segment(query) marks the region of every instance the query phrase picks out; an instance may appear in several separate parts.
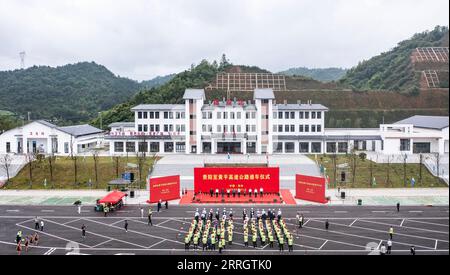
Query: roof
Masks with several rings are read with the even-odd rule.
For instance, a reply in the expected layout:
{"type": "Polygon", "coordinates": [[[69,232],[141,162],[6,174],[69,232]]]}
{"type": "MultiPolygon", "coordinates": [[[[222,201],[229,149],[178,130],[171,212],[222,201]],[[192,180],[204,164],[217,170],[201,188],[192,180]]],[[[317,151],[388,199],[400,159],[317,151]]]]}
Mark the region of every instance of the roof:
{"type": "Polygon", "coordinates": [[[142,104],[132,108],[131,111],[135,111],[156,110],[185,110],[185,105],[177,104],[142,104]]]}
{"type": "Polygon", "coordinates": [[[107,126],[111,128],[112,127],[134,127],[135,125],[135,123],[133,122],[114,122],[116,123],[112,123],[109,125],[107,126]]]}
{"type": "Polygon", "coordinates": [[[122,192],[118,191],[113,191],[103,198],[104,199],[99,200],[99,203],[109,203],[114,204],[119,202],[122,198],[126,196],[126,194],[122,192]]]}
{"type": "Polygon", "coordinates": [[[273,89],[268,88],[266,89],[255,89],[254,92],[254,99],[275,99],[275,95],[274,94],[273,89]]]}
{"type": "Polygon", "coordinates": [[[204,89],[186,89],[184,94],[183,99],[192,99],[203,100],[207,97],[205,97],[205,93],[204,89]]]}
{"type": "Polygon", "coordinates": [[[418,128],[436,129],[440,130],[444,128],[449,127],[449,117],[447,116],[424,116],[416,115],[409,118],[399,121],[393,124],[410,124],[418,128]]]}
{"type": "Polygon", "coordinates": [[[87,124],[83,124],[85,125],[81,125],[62,127],[58,127],[58,129],[62,131],[72,135],[76,137],[89,135],[94,134],[102,133],[103,132],[102,130],[87,124]]]}
{"type": "Polygon", "coordinates": [[[328,111],[328,108],[323,105],[319,104],[276,104],[273,109],[276,110],[321,110],[328,111]]]}

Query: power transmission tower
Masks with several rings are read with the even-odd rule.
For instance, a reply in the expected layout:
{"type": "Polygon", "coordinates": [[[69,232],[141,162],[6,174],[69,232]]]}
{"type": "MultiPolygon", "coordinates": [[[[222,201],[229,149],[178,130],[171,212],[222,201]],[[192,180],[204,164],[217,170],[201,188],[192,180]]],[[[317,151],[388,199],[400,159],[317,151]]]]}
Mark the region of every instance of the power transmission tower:
{"type": "Polygon", "coordinates": [[[23,51],[19,53],[21,61],[21,69],[25,69],[25,61],[26,53],[27,52],[23,51]]]}

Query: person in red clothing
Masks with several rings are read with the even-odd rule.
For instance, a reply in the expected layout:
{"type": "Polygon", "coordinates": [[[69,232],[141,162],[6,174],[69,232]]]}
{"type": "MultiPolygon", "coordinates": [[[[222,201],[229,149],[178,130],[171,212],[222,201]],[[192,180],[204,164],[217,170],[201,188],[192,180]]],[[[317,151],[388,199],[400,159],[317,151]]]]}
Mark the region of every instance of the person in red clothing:
{"type": "Polygon", "coordinates": [[[16,248],[18,255],[21,255],[22,248],[21,243],[21,241],[17,243],[17,247],[16,248]]]}

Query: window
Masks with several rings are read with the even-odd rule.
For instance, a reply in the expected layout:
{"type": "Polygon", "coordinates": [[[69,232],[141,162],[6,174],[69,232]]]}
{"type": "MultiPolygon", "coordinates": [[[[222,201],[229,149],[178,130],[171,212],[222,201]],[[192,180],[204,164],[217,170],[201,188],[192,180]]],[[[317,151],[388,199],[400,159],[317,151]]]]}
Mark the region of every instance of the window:
{"type": "Polygon", "coordinates": [[[321,119],[322,117],[322,112],[317,112],[317,119],[321,119]]]}
{"type": "Polygon", "coordinates": [[[160,113],[159,112],[155,112],[155,119],[159,119],[160,117],[160,113]]]}
{"type": "Polygon", "coordinates": [[[160,125],[158,124],[156,125],[155,126],[155,130],[156,132],[160,132],[160,125]]]}
{"type": "Polygon", "coordinates": [[[304,125],[300,125],[299,128],[299,132],[302,132],[300,133],[304,132],[304,125]]]}
{"type": "Polygon", "coordinates": [[[207,119],[207,114],[208,113],[204,112],[203,111],[202,116],[203,119],[207,119]]]}
{"type": "Polygon", "coordinates": [[[228,119],[228,112],[223,112],[223,119],[228,119]]]}
{"type": "Polygon", "coordinates": [[[316,132],[316,125],[311,125],[311,132],[316,132]]]}
{"type": "Polygon", "coordinates": [[[283,131],[283,125],[278,125],[278,132],[282,133],[283,131]]]}
{"type": "Polygon", "coordinates": [[[241,129],[242,131],[241,126],[242,125],[237,125],[237,132],[240,133],[241,133],[241,129]]]}
{"type": "Polygon", "coordinates": [[[322,132],[322,128],[321,125],[317,125],[316,129],[317,131],[318,132],[322,132]]]}
{"type": "Polygon", "coordinates": [[[279,119],[283,119],[283,112],[278,112],[278,117],[279,119]]]}
{"type": "MultiPolygon", "coordinates": [[[[115,142],[114,145],[114,152],[124,152],[124,142],[115,142]]],[[[67,144],[67,152],[68,150],[68,144],[69,143],[65,143],[65,145],[67,144]]]]}
{"type": "Polygon", "coordinates": [[[160,150],[160,146],[159,142],[151,142],[150,145],[150,152],[155,153],[159,152],[160,150]]]}
{"type": "Polygon", "coordinates": [[[142,119],[142,112],[138,112],[138,119],[142,119]]]}
{"type": "Polygon", "coordinates": [[[289,125],[285,125],[285,132],[290,132],[290,128],[289,125]]]}
{"type": "Polygon", "coordinates": [[[148,112],[143,112],[143,117],[144,119],[148,119],[148,112]]]}
{"type": "Polygon", "coordinates": [[[256,132],[256,125],[252,125],[251,128],[252,132],[256,132]]]}
{"type": "Polygon", "coordinates": [[[217,119],[221,119],[221,112],[217,112],[217,119]]]}
{"type": "Polygon", "coordinates": [[[312,142],[311,145],[311,153],[321,153],[321,143],[319,142],[312,142]]]}
{"type": "Polygon", "coordinates": [[[295,132],[295,125],[290,125],[290,130],[291,132],[295,132]]]}
{"type": "Polygon", "coordinates": [[[347,153],[348,151],[348,143],[346,142],[339,142],[338,145],[338,152],[341,153],[347,153]]]}
{"type": "Polygon", "coordinates": [[[168,119],[169,117],[169,112],[164,112],[164,119],[168,119]]]}
{"type": "Polygon", "coordinates": [[[143,128],[143,127],[144,126],[139,124],[138,127],[138,132],[142,132],[143,128]]]}
{"type": "Polygon", "coordinates": [[[305,112],[305,119],[309,119],[309,112],[305,112]]]}
{"type": "Polygon", "coordinates": [[[173,119],[174,115],[173,117],[173,112],[169,112],[169,119],[173,119]]]}
{"type": "Polygon", "coordinates": [[[148,152],[148,143],[146,142],[139,142],[138,144],[139,152],[148,152]]]}
{"type": "Polygon", "coordinates": [[[11,153],[11,146],[10,142],[6,142],[6,153],[11,153]]]}
{"type": "Polygon", "coordinates": [[[212,119],[213,117],[213,116],[212,112],[208,112],[208,119],[212,119]]]}
{"type": "Polygon", "coordinates": [[[336,153],[336,143],[334,142],[327,142],[326,147],[327,154],[328,153],[336,153]]]}
{"type": "Polygon", "coordinates": [[[277,132],[278,128],[278,126],[277,125],[273,125],[273,132],[277,132]]]}
{"type": "Polygon", "coordinates": [[[277,114],[279,114],[277,112],[273,112],[273,118],[276,119],[278,118],[277,114]]]}
{"type": "Polygon", "coordinates": [[[299,112],[299,118],[302,119],[304,118],[304,112],[299,112]]]}
{"type": "Polygon", "coordinates": [[[176,145],[176,151],[177,153],[181,153],[185,152],[185,142],[177,142],[176,145]]]}
{"type": "Polygon", "coordinates": [[[295,112],[291,112],[290,114],[290,118],[293,119],[295,119],[295,112]]]}
{"type": "Polygon", "coordinates": [[[288,153],[295,153],[295,146],[294,142],[286,142],[285,145],[285,152],[288,153]]]}
{"type": "Polygon", "coordinates": [[[228,132],[228,125],[223,125],[223,132],[226,133],[228,132]]]}
{"type": "Polygon", "coordinates": [[[126,152],[130,153],[131,152],[135,152],[135,142],[126,142],[126,152]]]}
{"type": "Polygon", "coordinates": [[[164,132],[169,132],[169,125],[164,125],[164,132]]]}
{"type": "Polygon", "coordinates": [[[212,133],[213,131],[213,126],[212,125],[208,125],[208,132],[212,133]]]}
{"type": "Polygon", "coordinates": [[[185,132],[186,131],[185,126],[186,125],[181,125],[181,132],[185,132]]]}
{"type": "Polygon", "coordinates": [[[251,112],[251,117],[252,119],[256,119],[256,112],[251,112]]]}
{"type": "MultiPolygon", "coordinates": [[[[64,153],[67,154],[69,153],[69,144],[70,143],[66,142],[64,144],[64,153]]],[[[123,147],[123,143],[122,146],[123,147]]],[[[122,149],[123,152],[123,148],[122,149]]]]}
{"type": "Polygon", "coordinates": [[[230,112],[230,119],[235,119],[235,113],[234,112],[230,112]]]}
{"type": "Polygon", "coordinates": [[[154,132],[155,130],[155,125],[150,125],[150,132],[154,132]]]}
{"type": "Polygon", "coordinates": [[[305,125],[305,132],[309,132],[309,125],[305,125]]]}
{"type": "Polygon", "coordinates": [[[174,143],[172,142],[165,142],[164,145],[164,152],[166,153],[170,153],[174,152],[174,143]]]}
{"type": "Polygon", "coordinates": [[[144,132],[148,132],[148,125],[146,124],[144,125],[143,126],[143,130],[144,132]]]}
{"type": "Polygon", "coordinates": [[[311,112],[311,117],[312,119],[316,119],[316,112],[311,112]]]}
{"type": "Polygon", "coordinates": [[[155,113],[154,112],[150,112],[149,115],[150,119],[154,119],[155,115],[155,113]]]}
{"type": "Polygon", "coordinates": [[[207,125],[202,125],[202,132],[207,132],[207,125]]]}
{"type": "MultiPolygon", "coordinates": [[[[185,112],[181,112],[181,119],[185,119],[185,112]]],[[[211,115],[212,117],[212,112],[211,115]]]]}
{"type": "Polygon", "coordinates": [[[281,142],[274,142],[273,145],[273,152],[276,153],[282,153],[283,149],[283,143],[281,142]]]}
{"type": "Polygon", "coordinates": [[[241,112],[237,112],[237,119],[241,119],[241,112]]]}
{"type": "Polygon", "coordinates": [[[309,153],[309,143],[307,142],[300,142],[299,145],[299,152],[302,153],[309,153]]]}
{"type": "Polygon", "coordinates": [[[219,125],[217,125],[217,133],[221,133],[221,126],[219,125]]]}
{"type": "Polygon", "coordinates": [[[290,113],[289,112],[285,112],[284,116],[285,114],[285,119],[289,119],[290,117],[290,113]]]}
{"type": "Polygon", "coordinates": [[[169,132],[173,132],[174,130],[174,129],[173,125],[169,125],[169,132]]]}
{"type": "Polygon", "coordinates": [[[410,139],[400,139],[400,151],[410,151],[410,139]]]}

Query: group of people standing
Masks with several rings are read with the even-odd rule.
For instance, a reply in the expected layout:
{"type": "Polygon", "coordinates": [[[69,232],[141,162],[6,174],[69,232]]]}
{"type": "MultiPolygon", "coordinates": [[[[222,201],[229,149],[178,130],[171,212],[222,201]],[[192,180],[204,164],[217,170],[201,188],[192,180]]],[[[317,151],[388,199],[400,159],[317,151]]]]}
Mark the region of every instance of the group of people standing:
{"type": "Polygon", "coordinates": [[[39,236],[37,232],[35,232],[32,234],[28,236],[23,237],[23,233],[20,229],[17,233],[16,238],[16,244],[17,244],[16,248],[18,255],[21,255],[22,249],[22,245],[24,246],[25,250],[25,252],[28,252],[28,250],[31,245],[36,245],[36,247],[39,243],[39,236]]]}

